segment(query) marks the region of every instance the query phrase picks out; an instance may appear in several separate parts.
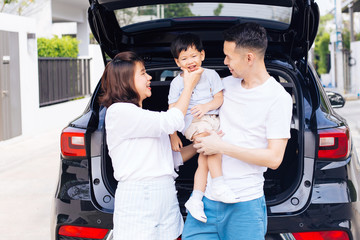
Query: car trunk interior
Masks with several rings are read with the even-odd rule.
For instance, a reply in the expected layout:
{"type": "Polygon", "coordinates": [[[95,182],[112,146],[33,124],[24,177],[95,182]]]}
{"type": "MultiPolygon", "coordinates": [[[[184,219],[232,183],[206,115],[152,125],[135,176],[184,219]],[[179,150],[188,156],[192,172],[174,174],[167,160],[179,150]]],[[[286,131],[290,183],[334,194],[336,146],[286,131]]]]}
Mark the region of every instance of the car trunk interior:
{"type": "MultiPolygon", "coordinates": [[[[297,97],[295,85],[292,79],[288,76],[282,76],[280,71],[272,71],[268,67],[269,73],[293,96],[293,116],[291,130],[291,139],[289,139],[282,164],[277,170],[268,169],[264,175],[265,177],[264,190],[268,206],[276,205],[286,200],[296,189],[301,181],[302,169],[301,155],[299,145],[302,139],[299,130],[298,116],[299,112],[297,101],[297,97]]],[[[152,68],[147,67],[147,72],[153,77],[151,85],[152,91],[152,96],[143,102],[143,108],[158,111],[166,111],[168,108],[168,94],[171,80],[178,74],[178,68],[173,66],[168,68],[152,68]]],[[[194,173],[197,167],[197,155],[180,167],[179,176],[176,180],[176,184],[178,192],[178,197],[182,213],[186,215],[184,204],[189,197],[192,191],[194,173]]],[[[103,144],[102,159],[104,179],[107,184],[108,190],[114,195],[117,183],[113,176],[113,170],[110,158],[105,144],[103,144]]],[[[220,77],[231,75],[226,66],[219,64],[217,65],[206,65],[205,67],[214,69],[219,73],[220,77]]],[[[179,134],[185,146],[191,143],[179,134]]],[[[102,141],[106,142],[105,133],[102,141]]]]}

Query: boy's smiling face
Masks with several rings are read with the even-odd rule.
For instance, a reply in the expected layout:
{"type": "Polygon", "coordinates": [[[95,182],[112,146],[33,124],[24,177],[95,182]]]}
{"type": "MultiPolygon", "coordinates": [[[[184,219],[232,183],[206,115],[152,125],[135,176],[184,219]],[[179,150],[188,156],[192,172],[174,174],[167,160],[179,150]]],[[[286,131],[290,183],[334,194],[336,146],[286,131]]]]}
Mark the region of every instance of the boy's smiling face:
{"type": "Polygon", "coordinates": [[[187,50],[182,50],[179,54],[178,58],[175,58],[175,61],[178,66],[178,67],[187,69],[190,73],[191,72],[195,70],[200,67],[201,67],[203,61],[205,57],[205,53],[203,49],[200,53],[195,47],[196,46],[190,46],[192,47],[188,47],[187,50]]]}

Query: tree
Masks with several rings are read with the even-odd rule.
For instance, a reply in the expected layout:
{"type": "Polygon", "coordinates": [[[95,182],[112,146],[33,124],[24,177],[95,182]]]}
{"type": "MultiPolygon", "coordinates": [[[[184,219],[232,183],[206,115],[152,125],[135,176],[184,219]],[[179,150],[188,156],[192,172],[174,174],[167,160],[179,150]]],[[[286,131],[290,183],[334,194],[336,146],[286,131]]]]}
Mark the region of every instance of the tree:
{"type": "MultiPolygon", "coordinates": [[[[333,21],[335,15],[329,14],[320,17],[319,28],[317,36],[315,40],[315,52],[314,50],[315,55],[314,64],[318,74],[323,74],[328,72],[329,70],[328,68],[330,59],[329,56],[330,52],[329,50],[330,38],[330,34],[328,29],[326,29],[326,26],[329,21],[333,21]]],[[[348,22],[344,21],[344,25],[346,26],[342,31],[343,48],[349,50],[350,50],[350,34],[349,30],[348,22]]],[[[356,41],[360,40],[360,32],[354,35],[356,41]]]]}
{"type": "Polygon", "coordinates": [[[157,15],[156,5],[152,5],[148,6],[143,6],[138,8],[138,15],[157,15]]]}
{"type": "Polygon", "coordinates": [[[316,70],[318,74],[322,74],[327,73],[329,69],[328,68],[330,59],[329,58],[329,51],[330,35],[326,29],[326,25],[329,21],[333,19],[335,17],[331,14],[326,14],[328,15],[321,16],[320,19],[318,32],[315,41],[315,47],[314,51],[315,55],[314,63],[316,70]]]}
{"type": "Polygon", "coordinates": [[[2,6],[1,7],[0,12],[3,12],[5,8],[6,5],[11,5],[9,4],[15,5],[16,13],[19,15],[21,15],[24,8],[28,7],[32,2],[33,4],[35,0],[6,0],[2,1],[0,1],[0,3],[2,2],[2,6]]]}
{"type": "Polygon", "coordinates": [[[125,26],[134,23],[134,17],[138,15],[138,8],[130,8],[126,9],[122,9],[115,11],[115,14],[119,22],[120,27],[121,26],[125,26]]]}
{"type": "Polygon", "coordinates": [[[5,0],[2,2],[2,6],[0,12],[3,12],[4,8],[5,8],[6,4],[9,4],[13,2],[16,2],[18,0],[5,0]]]}
{"type": "Polygon", "coordinates": [[[329,53],[330,34],[328,33],[323,33],[322,35],[318,37],[315,46],[315,53],[317,57],[316,58],[314,62],[317,69],[318,74],[323,74],[328,72],[329,60],[329,56],[328,58],[330,51],[329,53]]]}
{"type": "Polygon", "coordinates": [[[222,3],[219,3],[216,9],[215,8],[213,12],[215,16],[219,16],[220,15],[222,10],[224,6],[222,3]]]}
{"type": "Polygon", "coordinates": [[[169,4],[165,5],[164,10],[164,17],[167,18],[183,17],[194,16],[194,15],[191,11],[190,6],[194,5],[191,3],[177,3],[175,4],[169,4]]]}
{"type": "MultiPolygon", "coordinates": [[[[343,43],[343,47],[348,50],[350,50],[350,31],[348,29],[344,29],[342,35],[343,43]]],[[[355,37],[355,41],[359,41],[360,39],[360,33],[356,33],[354,37],[355,37]]]]}
{"type": "Polygon", "coordinates": [[[19,16],[20,15],[21,15],[24,8],[28,7],[30,4],[34,2],[34,0],[24,0],[19,2],[18,11],[17,10],[19,16]]]}

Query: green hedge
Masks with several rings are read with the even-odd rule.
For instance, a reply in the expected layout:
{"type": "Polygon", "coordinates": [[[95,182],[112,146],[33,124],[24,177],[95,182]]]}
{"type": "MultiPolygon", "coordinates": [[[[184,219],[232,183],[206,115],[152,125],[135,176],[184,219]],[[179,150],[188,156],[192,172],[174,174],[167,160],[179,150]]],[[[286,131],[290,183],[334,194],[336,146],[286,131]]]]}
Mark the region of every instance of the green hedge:
{"type": "Polygon", "coordinates": [[[38,57],[61,57],[76,58],[78,55],[78,51],[79,53],[78,47],[79,41],[75,38],[73,38],[69,36],[65,36],[59,39],[56,35],[55,37],[50,39],[44,38],[39,38],[37,39],[38,49],[38,57]]]}

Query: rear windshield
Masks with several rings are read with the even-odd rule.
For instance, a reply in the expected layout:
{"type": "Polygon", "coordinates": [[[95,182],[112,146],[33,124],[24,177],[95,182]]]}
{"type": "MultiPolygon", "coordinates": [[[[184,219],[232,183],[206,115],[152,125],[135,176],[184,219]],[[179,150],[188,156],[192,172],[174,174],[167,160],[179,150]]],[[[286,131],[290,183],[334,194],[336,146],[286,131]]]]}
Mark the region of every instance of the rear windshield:
{"type": "Polygon", "coordinates": [[[203,3],[180,3],[172,4],[154,5],[144,6],[115,10],[115,14],[121,27],[137,23],[154,20],[172,18],[203,17],[215,16],[228,17],[241,17],[257,19],[270,20],[286,24],[290,24],[292,11],[292,7],[283,7],[266,5],[231,3],[203,3]]]}

